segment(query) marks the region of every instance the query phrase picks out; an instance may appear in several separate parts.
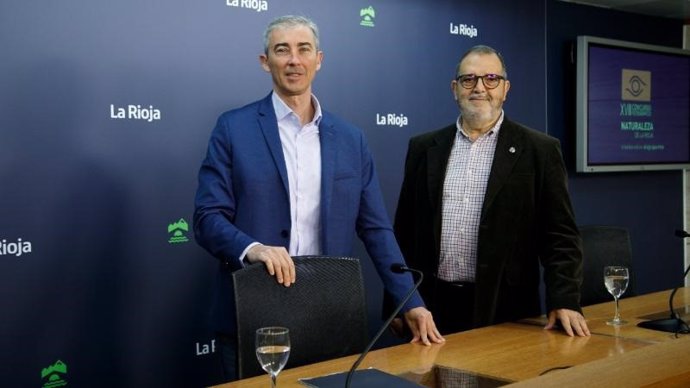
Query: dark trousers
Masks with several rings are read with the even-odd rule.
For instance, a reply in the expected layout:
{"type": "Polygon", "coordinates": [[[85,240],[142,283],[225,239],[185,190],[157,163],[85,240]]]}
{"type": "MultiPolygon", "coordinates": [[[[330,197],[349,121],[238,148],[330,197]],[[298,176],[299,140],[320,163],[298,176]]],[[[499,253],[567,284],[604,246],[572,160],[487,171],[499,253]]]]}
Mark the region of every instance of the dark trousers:
{"type": "Polygon", "coordinates": [[[457,282],[447,282],[436,278],[432,278],[433,284],[432,292],[433,294],[429,304],[435,323],[441,334],[445,335],[457,332],[469,330],[474,328],[473,315],[475,300],[475,287],[474,283],[457,282]]]}
{"type": "Polygon", "coordinates": [[[221,333],[216,333],[216,337],[219,348],[221,364],[224,382],[230,382],[238,379],[237,366],[237,344],[236,337],[232,335],[228,335],[221,333]]]}

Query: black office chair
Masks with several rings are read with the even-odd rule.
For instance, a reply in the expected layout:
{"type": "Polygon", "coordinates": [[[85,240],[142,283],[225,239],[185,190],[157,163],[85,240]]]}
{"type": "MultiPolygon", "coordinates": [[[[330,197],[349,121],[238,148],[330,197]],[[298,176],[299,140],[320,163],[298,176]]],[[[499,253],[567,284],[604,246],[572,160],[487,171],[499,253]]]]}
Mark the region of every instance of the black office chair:
{"type": "Polygon", "coordinates": [[[628,230],[622,227],[594,225],[579,226],[583,244],[583,282],[581,290],[581,306],[613,301],[612,297],[604,287],[603,268],[608,265],[620,265],[629,267],[630,278],[628,287],[622,298],[634,296],[634,271],[632,261],[632,255],[631,244],[628,230]]]}
{"type": "Polygon", "coordinates": [[[258,328],[269,326],[284,326],[290,330],[291,350],[286,369],[361,352],[366,346],[368,334],[363,280],[359,260],[351,258],[304,256],[294,258],[296,270],[296,282],[288,287],[278,284],[275,277],[269,275],[263,264],[255,264],[233,273],[238,333],[238,378],[246,378],[264,373],[256,359],[255,348],[255,333],[258,328]]]}

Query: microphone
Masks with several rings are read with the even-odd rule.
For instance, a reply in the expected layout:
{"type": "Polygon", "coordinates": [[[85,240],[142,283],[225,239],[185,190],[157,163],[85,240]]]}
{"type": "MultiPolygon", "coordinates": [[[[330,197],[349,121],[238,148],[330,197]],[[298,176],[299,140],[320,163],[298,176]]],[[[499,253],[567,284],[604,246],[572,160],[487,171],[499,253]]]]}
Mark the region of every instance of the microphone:
{"type": "Polygon", "coordinates": [[[685,238],[690,237],[690,234],[683,230],[675,230],[675,236],[681,238],[685,238]]]}
{"type": "MultiPolygon", "coordinates": [[[[674,311],[673,304],[673,299],[679,287],[675,287],[672,291],[669,298],[669,307],[671,315],[670,318],[666,318],[640,322],[637,326],[640,327],[655,330],[676,333],[686,333],[690,332],[690,328],[686,322],[674,311]]],[[[690,237],[690,234],[683,230],[675,230],[675,237],[684,238],[690,237]]],[[[688,266],[683,275],[684,280],[690,270],[690,266],[688,266]]]]}
{"type": "Polygon", "coordinates": [[[402,308],[406,304],[422,282],[424,276],[422,272],[418,270],[410,268],[403,264],[395,263],[390,268],[392,272],[400,274],[407,272],[411,272],[418,275],[418,279],[403,299],[397,306],[388,319],[387,319],[378,332],[373,338],[359,357],[352,366],[346,378],[345,387],[349,388],[353,374],[370,350],[402,308]]]}
{"type": "Polygon", "coordinates": [[[412,272],[419,275],[422,279],[424,274],[420,271],[415,269],[412,269],[403,264],[399,263],[393,263],[390,268],[392,272],[399,274],[406,272],[412,272]]]}

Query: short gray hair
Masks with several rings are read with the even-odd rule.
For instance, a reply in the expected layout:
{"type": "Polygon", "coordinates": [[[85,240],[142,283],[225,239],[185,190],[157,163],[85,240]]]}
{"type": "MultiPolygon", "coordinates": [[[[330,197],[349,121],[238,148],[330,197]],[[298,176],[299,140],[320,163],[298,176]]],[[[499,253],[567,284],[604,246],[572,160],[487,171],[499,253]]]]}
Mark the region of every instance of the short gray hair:
{"type": "Polygon", "coordinates": [[[276,18],[269,23],[264,32],[263,39],[264,37],[264,52],[267,56],[269,52],[269,44],[270,36],[273,30],[284,28],[292,28],[300,26],[305,26],[311,29],[315,40],[316,50],[319,51],[319,31],[317,25],[310,19],[304,16],[288,15],[284,15],[276,18]]]}
{"type": "Polygon", "coordinates": [[[507,80],[507,68],[504,60],[502,55],[498,51],[493,48],[489,46],[483,45],[476,45],[465,52],[458,63],[456,67],[455,77],[460,76],[460,66],[463,60],[468,56],[472,54],[479,54],[492,55],[492,54],[497,56],[502,66],[503,75],[507,80]]]}

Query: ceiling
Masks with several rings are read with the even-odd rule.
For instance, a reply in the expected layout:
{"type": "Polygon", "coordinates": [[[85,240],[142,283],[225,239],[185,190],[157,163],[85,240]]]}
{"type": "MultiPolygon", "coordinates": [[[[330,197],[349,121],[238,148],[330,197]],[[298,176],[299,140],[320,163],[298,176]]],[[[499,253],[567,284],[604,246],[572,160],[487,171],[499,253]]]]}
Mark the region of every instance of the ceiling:
{"type": "Polygon", "coordinates": [[[690,24],[690,0],[560,0],[568,2],[583,4],[623,11],[643,14],[651,16],[658,16],[686,21],[686,24],[690,24]]]}

